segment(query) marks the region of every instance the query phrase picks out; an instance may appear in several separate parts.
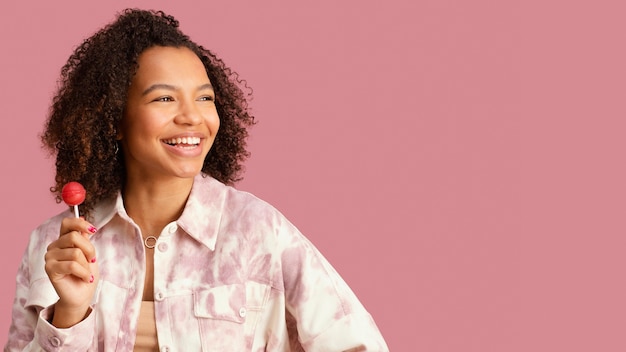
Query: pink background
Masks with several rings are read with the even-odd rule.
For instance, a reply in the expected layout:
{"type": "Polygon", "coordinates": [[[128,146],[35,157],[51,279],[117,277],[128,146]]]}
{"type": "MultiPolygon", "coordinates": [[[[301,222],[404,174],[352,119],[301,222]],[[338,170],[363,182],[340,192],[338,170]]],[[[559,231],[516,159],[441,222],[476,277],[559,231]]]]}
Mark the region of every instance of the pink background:
{"type": "Polygon", "coordinates": [[[345,278],[374,317],[393,351],[626,351],[625,218],[625,131],[626,33],[624,1],[486,1],[317,1],[299,5],[285,1],[239,3],[203,1],[73,1],[52,2],[6,1],[0,14],[3,139],[1,150],[4,241],[0,249],[0,344],[6,341],[16,270],[30,231],[42,221],[63,209],[47,192],[53,178],[52,163],[40,149],[38,139],[59,70],[77,43],[114,18],[115,12],[127,6],[161,8],[176,16],[193,39],[218,53],[254,87],[253,109],[260,123],[252,130],[251,151],[245,181],[238,185],[275,205],[311,239],[345,278]]]}

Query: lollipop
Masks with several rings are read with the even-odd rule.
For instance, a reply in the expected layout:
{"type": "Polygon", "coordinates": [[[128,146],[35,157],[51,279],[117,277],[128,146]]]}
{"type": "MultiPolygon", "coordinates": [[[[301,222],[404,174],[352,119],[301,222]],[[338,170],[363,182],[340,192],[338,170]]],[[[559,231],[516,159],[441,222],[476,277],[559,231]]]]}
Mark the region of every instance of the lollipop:
{"type": "Polygon", "coordinates": [[[85,199],[86,191],[80,183],[72,181],[64,185],[62,189],[62,198],[65,203],[69,206],[73,206],[75,215],[78,219],[79,215],[78,205],[82,203],[85,199]]]}

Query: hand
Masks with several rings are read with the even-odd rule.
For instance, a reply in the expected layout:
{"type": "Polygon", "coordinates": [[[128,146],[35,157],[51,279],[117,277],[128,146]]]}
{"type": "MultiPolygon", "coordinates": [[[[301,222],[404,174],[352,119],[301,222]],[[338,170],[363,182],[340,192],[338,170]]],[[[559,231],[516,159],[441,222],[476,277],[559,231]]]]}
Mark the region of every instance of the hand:
{"type": "Polygon", "coordinates": [[[45,257],[45,270],[59,297],[59,301],[55,305],[52,324],[60,328],[64,328],[72,326],[83,320],[88,314],[99,276],[95,250],[88,237],[89,234],[95,233],[96,229],[88,222],[81,218],[66,218],[61,222],[60,237],[49,245],[45,257]]]}

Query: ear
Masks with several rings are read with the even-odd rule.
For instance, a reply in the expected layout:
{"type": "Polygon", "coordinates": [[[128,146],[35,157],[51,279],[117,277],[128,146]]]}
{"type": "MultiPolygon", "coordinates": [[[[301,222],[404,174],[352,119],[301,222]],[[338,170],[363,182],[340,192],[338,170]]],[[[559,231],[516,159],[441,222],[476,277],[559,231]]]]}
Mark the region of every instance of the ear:
{"type": "MultiPolygon", "coordinates": [[[[124,137],[121,126],[118,126],[116,133],[116,139],[117,141],[121,141],[124,137]]],[[[121,121],[119,124],[121,125],[121,121]]]]}
{"type": "Polygon", "coordinates": [[[119,119],[116,124],[116,140],[118,141],[122,141],[120,140],[124,139],[124,135],[123,130],[124,132],[124,126],[126,118],[126,109],[125,107],[119,119]]]}

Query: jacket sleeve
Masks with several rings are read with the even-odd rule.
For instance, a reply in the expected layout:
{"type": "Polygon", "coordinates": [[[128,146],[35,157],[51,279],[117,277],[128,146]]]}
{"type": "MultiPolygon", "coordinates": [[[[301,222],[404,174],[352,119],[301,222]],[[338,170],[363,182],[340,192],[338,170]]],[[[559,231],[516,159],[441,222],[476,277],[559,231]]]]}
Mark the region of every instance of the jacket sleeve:
{"type": "MultiPolygon", "coordinates": [[[[373,319],[343,279],[315,247],[292,225],[287,222],[285,230],[288,234],[280,240],[286,244],[281,254],[281,263],[287,313],[295,320],[290,325],[295,327],[299,344],[306,351],[389,351],[387,346],[373,319]]],[[[288,331],[293,338],[294,331],[288,331]]]]}
{"type": "Polygon", "coordinates": [[[9,329],[8,340],[4,348],[4,352],[25,351],[85,351],[94,349],[95,314],[93,310],[86,319],[71,328],[63,329],[58,329],[48,322],[52,315],[54,304],[58,299],[55,291],[48,278],[44,268],[44,256],[47,245],[43,226],[34,231],[31,236],[29,245],[23,257],[16,276],[16,292],[12,308],[12,321],[9,329]]]}

